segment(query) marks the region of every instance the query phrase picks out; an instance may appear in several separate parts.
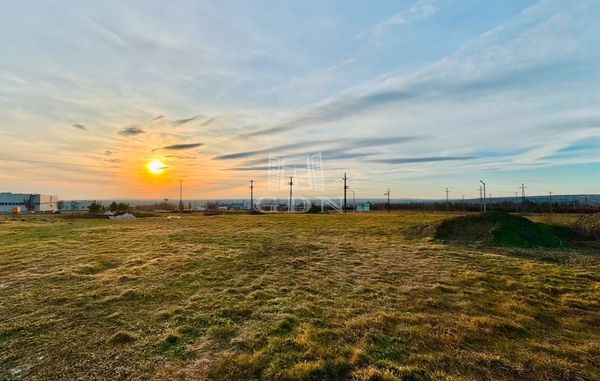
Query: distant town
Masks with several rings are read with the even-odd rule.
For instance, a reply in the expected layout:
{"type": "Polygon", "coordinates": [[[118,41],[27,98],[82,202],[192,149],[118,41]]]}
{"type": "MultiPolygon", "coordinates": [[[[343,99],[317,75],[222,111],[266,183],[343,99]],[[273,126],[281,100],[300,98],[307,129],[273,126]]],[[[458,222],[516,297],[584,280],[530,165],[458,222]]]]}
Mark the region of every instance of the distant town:
{"type": "MultiPolygon", "coordinates": [[[[192,199],[188,200],[152,199],[83,200],[63,200],[55,195],[2,192],[0,196],[0,213],[59,213],[106,212],[173,212],[246,211],[256,210],[256,205],[264,200],[254,200],[254,208],[250,199],[192,199]]],[[[352,212],[363,212],[392,210],[457,211],[482,211],[484,200],[488,210],[539,213],[553,212],[560,213],[592,213],[600,211],[600,194],[584,194],[582,195],[556,195],[503,197],[459,199],[415,199],[407,198],[389,199],[365,198],[349,200],[346,205],[346,210],[352,212]]],[[[337,199],[329,199],[324,203],[321,198],[309,199],[311,206],[310,212],[343,211],[343,202],[341,197],[337,199]]],[[[290,212],[289,200],[269,198],[266,205],[270,211],[290,212]]],[[[293,199],[292,211],[300,210],[300,205],[304,199],[293,199]]]]}

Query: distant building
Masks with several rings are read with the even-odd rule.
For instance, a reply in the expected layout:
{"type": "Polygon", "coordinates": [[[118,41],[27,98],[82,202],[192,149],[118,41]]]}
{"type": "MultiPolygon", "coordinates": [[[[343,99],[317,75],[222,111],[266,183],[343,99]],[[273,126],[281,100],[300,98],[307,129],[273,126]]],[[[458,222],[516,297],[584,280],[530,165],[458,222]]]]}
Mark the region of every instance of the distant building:
{"type": "Polygon", "coordinates": [[[60,212],[64,212],[88,211],[90,205],[96,202],[91,200],[70,200],[68,201],[61,201],[59,206],[60,212]]]}
{"type": "Polygon", "coordinates": [[[355,209],[355,211],[360,212],[369,212],[371,207],[371,203],[369,202],[364,203],[356,204],[355,209]]]}
{"type": "Polygon", "coordinates": [[[0,193],[0,213],[9,213],[13,211],[17,208],[22,212],[53,212],[58,211],[58,197],[53,195],[33,194],[4,193],[0,193]]]}

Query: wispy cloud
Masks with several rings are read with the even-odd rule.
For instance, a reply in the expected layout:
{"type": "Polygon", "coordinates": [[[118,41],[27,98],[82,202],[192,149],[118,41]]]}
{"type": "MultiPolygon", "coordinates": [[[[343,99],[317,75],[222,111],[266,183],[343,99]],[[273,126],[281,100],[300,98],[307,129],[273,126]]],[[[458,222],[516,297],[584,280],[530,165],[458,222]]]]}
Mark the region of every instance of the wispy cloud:
{"type": "Polygon", "coordinates": [[[138,135],[143,134],[146,132],[138,127],[128,127],[119,131],[119,134],[123,136],[134,136],[138,135]]]}
{"type": "Polygon", "coordinates": [[[194,116],[192,117],[183,119],[179,119],[172,122],[173,126],[177,126],[185,124],[195,120],[197,117],[198,116],[194,116]]]}
{"type": "Polygon", "coordinates": [[[197,157],[198,156],[184,155],[166,155],[165,158],[170,159],[196,159],[197,157]]]}
{"type": "Polygon", "coordinates": [[[152,151],[161,150],[186,150],[196,148],[204,145],[204,143],[192,143],[188,144],[175,144],[162,147],[153,149],[152,151]]]}
{"type": "Polygon", "coordinates": [[[72,126],[77,129],[82,130],[87,130],[89,129],[85,126],[81,124],[73,124],[72,126]]]}
{"type": "Polygon", "coordinates": [[[453,53],[411,74],[392,72],[380,78],[331,98],[296,113],[285,121],[241,135],[241,138],[256,137],[298,130],[345,120],[377,111],[393,113],[392,107],[401,106],[435,107],[435,103],[444,102],[455,103],[462,108],[458,102],[466,102],[492,96],[498,97],[513,92],[533,91],[550,83],[571,81],[582,73],[597,71],[591,63],[579,58],[584,50],[578,48],[580,43],[573,31],[565,32],[565,19],[555,16],[554,8],[543,3],[525,11],[520,15],[466,43],[453,53]],[[515,34],[518,38],[506,39],[515,34]]]}
{"type": "Polygon", "coordinates": [[[373,29],[373,34],[378,37],[388,31],[389,29],[399,25],[406,24],[412,22],[426,19],[436,14],[437,10],[435,4],[431,1],[417,1],[409,8],[395,14],[389,18],[377,24],[373,29]]]}
{"type": "Polygon", "coordinates": [[[394,164],[399,164],[420,163],[431,162],[450,161],[454,161],[471,160],[479,158],[475,156],[449,156],[447,157],[427,157],[405,158],[376,159],[371,160],[369,161],[377,163],[394,164]]]}
{"type": "Polygon", "coordinates": [[[208,126],[217,121],[218,117],[219,116],[215,116],[210,118],[209,118],[201,123],[200,125],[203,126],[208,126]]]}
{"type": "MultiPolygon", "coordinates": [[[[293,155],[301,153],[306,153],[306,151],[315,152],[322,152],[329,159],[342,158],[341,152],[357,148],[365,148],[392,145],[400,144],[421,139],[421,137],[411,136],[391,136],[387,137],[376,138],[342,139],[318,140],[298,141],[293,143],[268,147],[258,150],[246,151],[222,155],[212,158],[215,160],[229,160],[249,158],[267,154],[280,155],[293,155]],[[331,148],[332,143],[335,147],[331,148]]],[[[370,154],[363,153],[361,156],[365,156],[370,154]]]]}

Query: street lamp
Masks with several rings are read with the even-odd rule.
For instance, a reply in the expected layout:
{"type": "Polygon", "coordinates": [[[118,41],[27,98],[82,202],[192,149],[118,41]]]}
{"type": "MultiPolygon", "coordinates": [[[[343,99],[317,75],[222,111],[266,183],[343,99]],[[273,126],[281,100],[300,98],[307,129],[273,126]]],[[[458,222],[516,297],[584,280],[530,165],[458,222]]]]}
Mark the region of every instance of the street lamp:
{"type": "Polygon", "coordinates": [[[481,180],[480,181],[483,185],[483,213],[486,213],[486,183],[481,180]]]}

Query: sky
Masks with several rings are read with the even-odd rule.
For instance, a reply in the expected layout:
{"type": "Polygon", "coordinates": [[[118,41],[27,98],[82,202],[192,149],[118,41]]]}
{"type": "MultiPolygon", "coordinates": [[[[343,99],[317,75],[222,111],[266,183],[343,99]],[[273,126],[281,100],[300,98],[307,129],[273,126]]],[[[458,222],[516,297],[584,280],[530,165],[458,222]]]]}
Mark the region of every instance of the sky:
{"type": "Polygon", "coordinates": [[[448,187],[451,198],[478,197],[481,178],[494,196],[512,196],[524,182],[530,195],[600,193],[600,1],[527,0],[271,1],[169,1],[138,0],[42,1],[4,1],[0,23],[0,191],[57,194],[61,199],[177,198],[182,179],[186,198],[248,198],[250,179],[254,180],[256,197],[285,197],[290,176],[294,176],[295,195],[339,197],[345,172],[356,198],[381,198],[389,187],[393,198],[443,198],[448,187]],[[155,173],[146,166],[157,159],[155,173]]]}

